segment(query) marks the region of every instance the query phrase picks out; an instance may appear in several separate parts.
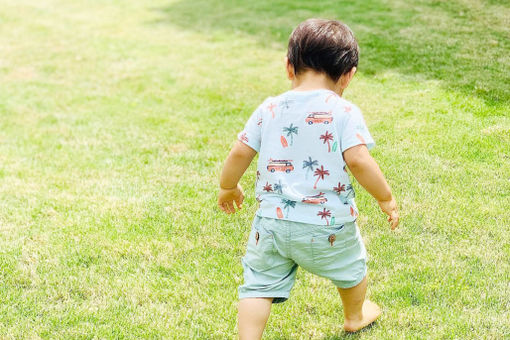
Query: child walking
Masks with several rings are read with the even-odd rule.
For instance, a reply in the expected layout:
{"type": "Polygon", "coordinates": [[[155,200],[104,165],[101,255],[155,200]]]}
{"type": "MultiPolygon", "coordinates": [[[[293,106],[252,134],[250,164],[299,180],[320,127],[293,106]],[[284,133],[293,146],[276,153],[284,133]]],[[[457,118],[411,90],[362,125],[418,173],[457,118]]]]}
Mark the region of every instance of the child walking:
{"type": "Polygon", "coordinates": [[[346,168],[377,201],[383,212],[387,214],[392,230],[397,227],[399,220],[397,206],[389,186],[377,164],[367,150],[375,146],[359,108],[341,97],[355,73],[358,62],[359,47],[351,30],[341,22],[333,20],[309,19],[300,24],[292,33],[289,40],[286,69],[293,89],[277,96],[267,98],[252,114],[225,162],[221,175],[218,207],[229,214],[242,207],[244,192],[238,183],[257,152],[259,153],[255,193],[259,204],[249,237],[246,254],[242,259],[244,283],[239,289],[238,327],[240,339],[260,339],[269,316],[272,303],[281,303],[288,299],[298,267],[331,280],[340,294],[344,312],[344,329],[349,332],[357,331],[375,321],[381,313],[379,306],[365,298],[367,283],[366,250],[356,222],[358,211],[354,199],[354,192],[346,168]]]}

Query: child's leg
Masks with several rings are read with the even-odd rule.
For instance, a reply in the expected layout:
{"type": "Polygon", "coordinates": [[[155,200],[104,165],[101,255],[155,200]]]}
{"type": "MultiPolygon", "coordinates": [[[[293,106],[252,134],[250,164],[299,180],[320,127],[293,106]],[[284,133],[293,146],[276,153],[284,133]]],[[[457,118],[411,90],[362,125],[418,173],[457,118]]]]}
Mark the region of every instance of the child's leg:
{"type": "Polygon", "coordinates": [[[258,340],[261,339],[265,326],[270,314],[272,302],[273,298],[244,298],[240,300],[238,308],[238,327],[240,340],[249,340],[254,339],[258,340]]]}
{"type": "Polygon", "coordinates": [[[350,332],[355,332],[370,324],[378,318],[381,313],[379,306],[369,300],[365,300],[365,296],[367,284],[367,278],[366,277],[357,285],[351,288],[346,289],[338,288],[342,300],[344,312],[344,330],[350,332]]]}

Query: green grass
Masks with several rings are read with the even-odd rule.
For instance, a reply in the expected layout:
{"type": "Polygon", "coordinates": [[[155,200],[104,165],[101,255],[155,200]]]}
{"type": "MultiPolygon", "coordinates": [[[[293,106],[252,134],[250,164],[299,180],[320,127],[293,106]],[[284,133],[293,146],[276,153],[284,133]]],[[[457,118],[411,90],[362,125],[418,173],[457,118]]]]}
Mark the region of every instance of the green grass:
{"type": "Polygon", "coordinates": [[[301,271],[289,302],[275,306],[265,334],[267,339],[499,339],[510,338],[510,7],[506,1],[455,0],[338,2],[207,0],[183,1],[85,0],[0,1],[0,260],[0,339],[59,339],[128,338],[221,339],[236,338],[237,286],[242,283],[241,263],[255,206],[253,165],[241,182],[248,192],[244,210],[235,216],[222,215],[215,207],[217,180],[223,159],[252,110],[266,97],[288,89],[283,67],[286,40],[293,27],[307,17],[340,18],[354,29],[362,49],[358,74],[344,96],[360,106],[378,146],[372,151],[391,184],[401,209],[402,223],[399,232],[392,233],[372,198],[358,186],[359,221],[370,257],[370,298],[382,306],[384,314],[374,326],[356,335],[343,334],[341,303],[331,283],[301,271]]]}

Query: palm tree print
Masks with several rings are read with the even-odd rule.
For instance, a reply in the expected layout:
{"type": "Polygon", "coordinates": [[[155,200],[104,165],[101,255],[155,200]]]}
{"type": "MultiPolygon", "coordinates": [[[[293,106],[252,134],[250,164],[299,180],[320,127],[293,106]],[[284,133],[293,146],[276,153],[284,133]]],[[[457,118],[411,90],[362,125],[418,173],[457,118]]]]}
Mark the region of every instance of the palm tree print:
{"type": "Polygon", "coordinates": [[[270,103],[272,104],[268,105],[267,109],[271,112],[272,116],[272,118],[275,118],[275,114],[274,109],[276,106],[274,103],[270,103]]]}
{"type": "Polygon", "coordinates": [[[274,191],[275,191],[279,194],[280,194],[281,196],[283,187],[280,179],[278,182],[279,183],[274,183],[274,191]]]}
{"type": "Polygon", "coordinates": [[[349,184],[349,185],[345,186],[344,193],[342,194],[339,193],[339,198],[343,204],[347,204],[351,201],[349,200],[355,197],[355,194],[354,189],[353,189],[351,184],[349,184]]]}
{"type": "Polygon", "coordinates": [[[295,208],[296,202],[297,201],[294,201],[286,199],[282,199],[281,203],[285,204],[283,209],[286,210],[286,218],[288,218],[288,215],[290,208],[295,208]]]}
{"type": "Polygon", "coordinates": [[[283,130],[284,133],[287,133],[287,137],[290,137],[291,140],[290,145],[293,145],[293,134],[298,134],[298,127],[295,126],[291,123],[289,127],[284,127],[283,130]]]}
{"type": "Polygon", "coordinates": [[[329,217],[331,217],[331,212],[325,208],[323,208],[323,211],[320,211],[316,214],[319,216],[321,216],[321,219],[325,219],[328,226],[329,224],[328,216],[329,217]]]}
{"type": "Polygon", "coordinates": [[[331,152],[330,140],[331,142],[333,139],[333,135],[326,131],[325,134],[320,136],[320,140],[321,139],[323,140],[323,144],[326,144],[327,142],[328,148],[328,152],[331,152]]]}
{"type": "Polygon", "coordinates": [[[290,103],[292,103],[292,100],[286,99],[283,101],[282,101],[279,103],[280,107],[284,108],[285,109],[289,109],[290,107],[290,103]]]}
{"type": "Polygon", "coordinates": [[[266,181],[266,185],[263,188],[264,191],[268,192],[272,192],[273,190],[272,185],[267,182],[266,181]]]}
{"type": "Polygon", "coordinates": [[[337,187],[334,187],[333,189],[339,196],[343,191],[347,190],[344,188],[346,188],[345,184],[342,184],[339,182],[337,187]]]}
{"type": "Polygon", "coordinates": [[[318,161],[316,160],[311,160],[313,159],[309,156],[308,162],[307,160],[304,160],[303,163],[303,169],[307,168],[306,169],[305,179],[307,179],[309,172],[314,170],[314,166],[318,166],[318,161]]]}
{"type": "Polygon", "coordinates": [[[322,164],[321,167],[316,169],[314,173],[314,176],[317,176],[317,179],[314,185],[314,189],[318,188],[317,187],[317,184],[319,180],[320,179],[324,180],[324,176],[326,175],[330,175],[329,171],[325,169],[324,168],[322,164]]]}

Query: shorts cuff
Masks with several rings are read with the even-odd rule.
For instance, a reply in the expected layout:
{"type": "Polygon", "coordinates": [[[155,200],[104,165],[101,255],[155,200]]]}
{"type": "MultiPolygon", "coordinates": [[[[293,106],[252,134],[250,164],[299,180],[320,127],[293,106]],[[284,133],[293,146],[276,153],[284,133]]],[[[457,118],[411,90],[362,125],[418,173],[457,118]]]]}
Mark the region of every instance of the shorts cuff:
{"type": "Polygon", "coordinates": [[[254,291],[250,291],[252,292],[240,292],[239,295],[239,299],[250,298],[273,298],[272,304],[273,302],[273,304],[286,302],[285,301],[289,298],[289,294],[282,293],[260,292],[254,291]]]}
{"type": "Polygon", "coordinates": [[[358,285],[367,275],[367,268],[365,268],[365,270],[362,276],[358,280],[352,281],[332,281],[335,286],[342,289],[347,289],[352,288],[358,285]]]}

